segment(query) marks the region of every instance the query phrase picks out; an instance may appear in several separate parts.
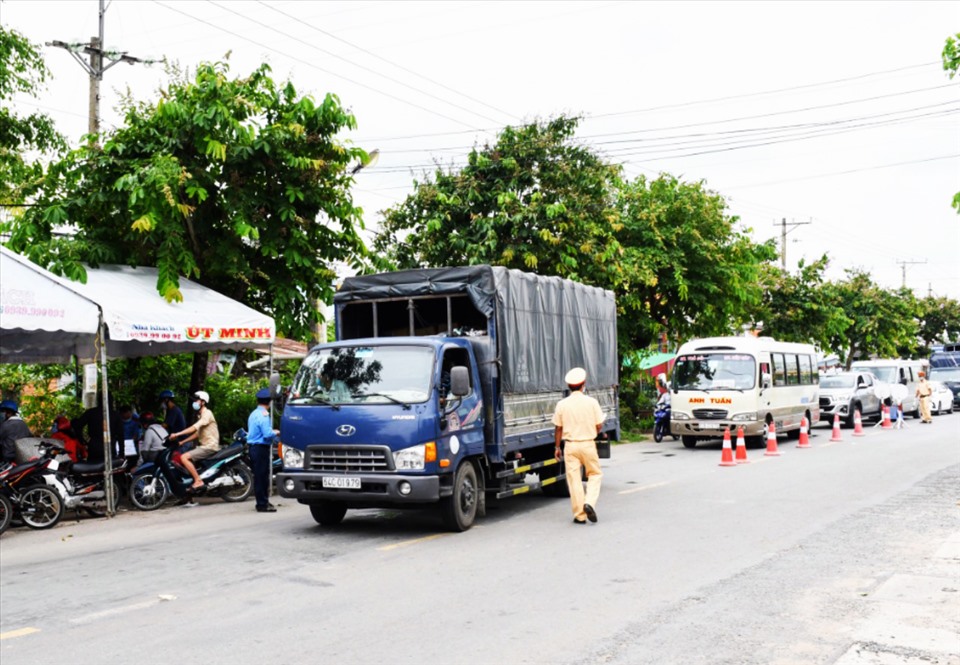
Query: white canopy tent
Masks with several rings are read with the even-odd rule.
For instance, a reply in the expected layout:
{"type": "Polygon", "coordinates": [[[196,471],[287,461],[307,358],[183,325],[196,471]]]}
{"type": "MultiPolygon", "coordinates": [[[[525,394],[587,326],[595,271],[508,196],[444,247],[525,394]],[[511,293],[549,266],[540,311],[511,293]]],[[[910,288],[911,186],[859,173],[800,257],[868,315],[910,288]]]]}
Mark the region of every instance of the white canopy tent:
{"type": "MultiPolygon", "coordinates": [[[[75,282],[55,275],[0,245],[0,363],[42,363],[69,362],[72,356],[81,361],[100,363],[104,404],[109,404],[106,359],[216,350],[271,347],[275,337],[275,326],[272,318],[192,281],[181,278],[182,303],[168,303],[157,291],[157,268],[110,265],[87,269],[87,283],[75,282]]],[[[108,408],[104,409],[104,446],[108,469],[111,462],[108,408]]]]}

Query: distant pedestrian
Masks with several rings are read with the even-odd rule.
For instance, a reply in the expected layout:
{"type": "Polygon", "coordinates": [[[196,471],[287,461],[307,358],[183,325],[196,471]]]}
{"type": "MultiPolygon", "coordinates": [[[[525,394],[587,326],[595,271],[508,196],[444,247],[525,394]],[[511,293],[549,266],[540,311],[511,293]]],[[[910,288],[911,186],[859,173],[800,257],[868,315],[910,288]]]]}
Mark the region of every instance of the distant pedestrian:
{"type": "Polygon", "coordinates": [[[139,455],[138,465],[156,461],[163,449],[163,444],[168,435],[167,431],[162,424],[156,422],[153,412],[144,412],[140,417],[140,423],[143,429],[143,435],[139,445],[139,455]]]}
{"type": "Polygon", "coordinates": [[[159,394],[161,405],[165,411],[163,423],[169,433],[178,432],[186,429],[186,419],[180,407],[176,404],[174,391],[170,390],[164,390],[159,394]]]}
{"type": "Polygon", "coordinates": [[[916,390],[916,397],[918,397],[921,416],[921,422],[927,424],[932,423],[932,419],[930,405],[930,397],[932,394],[932,388],[927,380],[924,371],[918,373],[919,379],[916,390]]]}
{"type": "Polygon", "coordinates": [[[271,478],[272,454],[272,446],[279,432],[272,427],[269,407],[272,397],[271,392],[267,387],[256,392],[257,407],[248,417],[247,440],[249,454],[253,468],[254,491],[256,502],[256,512],[276,512],[276,508],[269,501],[269,494],[271,478]]]}
{"type": "Polygon", "coordinates": [[[23,438],[33,437],[33,435],[29,427],[20,415],[17,403],[11,400],[3,400],[0,404],[0,416],[1,420],[0,427],[0,461],[16,463],[16,441],[23,438]]]}
{"type": "Polygon", "coordinates": [[[564,459],[566,478],[569,490],[574,524],[585,524],[587,520],[597,522],[596,506],[601,488],[602,474],[595,440],[602,428],[605,418],[598,401],[584,394],[586,371],[578,366],[567,373],[565,380],[571,393],[557,404],[553,418],[555,429],[555,455],[557,460],[564,459]],[[585,495],[581,475],[581,468],[585,469],[587,480],[587,488],[585,495]],[[561,453],[561,441],[566,443],[561,453]]]}

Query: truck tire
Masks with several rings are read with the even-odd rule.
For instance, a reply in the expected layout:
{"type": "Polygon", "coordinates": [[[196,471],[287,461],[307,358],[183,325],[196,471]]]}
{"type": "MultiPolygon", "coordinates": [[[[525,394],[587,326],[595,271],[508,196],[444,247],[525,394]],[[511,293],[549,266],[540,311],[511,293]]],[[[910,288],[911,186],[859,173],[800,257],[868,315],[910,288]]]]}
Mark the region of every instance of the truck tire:
{"type": "Polygon", "coordinates": [[[696,447],[697,441],[696,437],[685,435],[681,436],[682,443],[685,448],[692,449],[696,447]]]}
{"type": "Polygon", "coordinates": [[[465,461],[458,468],[454,478],[452,496],[442,498],[440,507],[443,523],[450,531],[462,532],[470,528],[474,522],[477,512],[479,500],[479,487],[476,469],[472,463],[465,461]]]}
{"type": "Polygon", "coordinates": [[[845,421],[847,427],[852,428],[855,426],[855,411],[861,411],[861,420],[863,416],[861,409],[862,408],[859,402],[854,402],[848,410],[848,415],[845,421]]]}
{"type": "Polygon", "coordinates": [[[346,505],[339,502],[325,500],[309,506],[312,515],[316,522],[322,526],[335,526],[341,523],[347,511],[346,505]]]}

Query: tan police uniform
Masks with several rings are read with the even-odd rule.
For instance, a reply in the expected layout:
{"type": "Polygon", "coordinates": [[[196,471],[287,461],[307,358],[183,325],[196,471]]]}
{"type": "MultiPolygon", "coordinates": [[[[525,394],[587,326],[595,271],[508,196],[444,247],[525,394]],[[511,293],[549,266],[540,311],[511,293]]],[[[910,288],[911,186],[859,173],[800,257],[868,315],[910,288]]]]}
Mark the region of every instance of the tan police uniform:
{"type": "MultiPolygon", "coordinates": [[[[561,432],[561,438],[565,441],[564,456],[566,478],[569,490],[573,515],[576,522],[584,522],[587,518],[585,503],[594,508],[598,500],[601,486],[602,476],[595,440],[599,426],[606,420],[597,400],[584,394],[581,390],[576,390],[557,404],[552,422],[561,432]],[[586,494],[581,479],[581,467],[585,469],[587,480],[586,494]]],[[[585,372],[579,367],[567,374],[567,384],[577,385],[585,380],[585,372]]]]}
{"type": "Polygon", "coordinates": [[[917,385],[916,394],[919,400],[921,418],[923,423],[931,423],[932,419],[930,405],[930,397],[932,393],[931,387],[924,374],[921,372],[919,381],[917,385]]]}

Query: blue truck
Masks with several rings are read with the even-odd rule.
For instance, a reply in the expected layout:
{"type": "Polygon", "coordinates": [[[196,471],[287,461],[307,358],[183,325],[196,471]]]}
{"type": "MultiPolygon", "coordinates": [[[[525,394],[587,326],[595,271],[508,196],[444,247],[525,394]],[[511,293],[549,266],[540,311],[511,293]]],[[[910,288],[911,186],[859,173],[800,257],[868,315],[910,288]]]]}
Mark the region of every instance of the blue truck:
{"type": "Polygon", "coordinates": [[[601,456],[609,456],[609,439],[620,439],[617,373],[616,303],[612,292],[556,277],[547,277],[494,266],[476,266],[410,270],[346,278],[334,298],[336,341],[312,347],[285,394],[280,436],[284,469],[277,477],[279,494],[308,506],[314,519],[323,526],[340,524],[349,508],[436,508],[448,529],[463,532],[485,513],[487,497],[502,498],[542,488],[547,495],[568,495],[562,464],[555,462],[552,416],[556,404],[566,393],[565,372],[578,365],[588,370],[587,392],[599,400],[606,418],[599,445],[601,456]]]}

